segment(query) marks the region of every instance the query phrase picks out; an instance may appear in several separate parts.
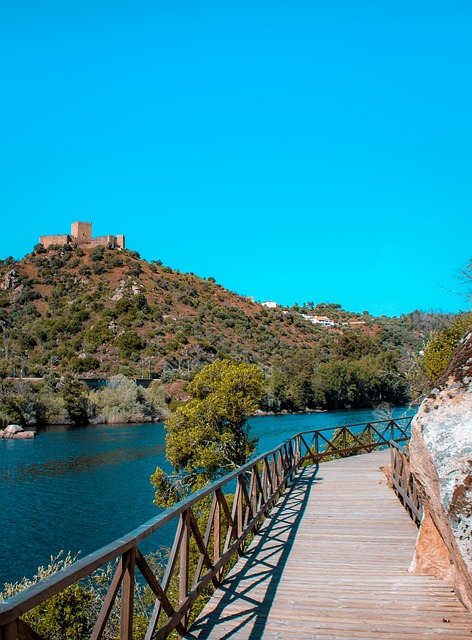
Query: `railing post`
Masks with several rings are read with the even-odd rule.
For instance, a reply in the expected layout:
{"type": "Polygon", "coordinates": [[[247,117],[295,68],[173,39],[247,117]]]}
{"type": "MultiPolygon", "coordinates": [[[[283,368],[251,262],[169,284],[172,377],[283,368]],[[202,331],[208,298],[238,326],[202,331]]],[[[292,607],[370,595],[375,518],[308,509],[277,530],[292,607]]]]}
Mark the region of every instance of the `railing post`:
{"type": "Polygon", "coordinates": [[[135,559],[136,555],[136,550],[134,546],[133,548],[123,554],[124,572],[122,584],[121,620],[120,629],[120,640],[132,640],[133,622],[134,590],[135,559]]]}
{"type": "Polygon", "coordinates": [[[242,475],[238,476],[238,481],[240,484],[240,488],[238,498],[236,514],[237,523],[237,538],[241,535],[243,531],[243,498],[244,494],[242,486],[244,479],[242,475]]]}
{"type": "MultiPolygon", "coordinates": [[[[250,497],[253,517],[257,513],[258,507],[258,490],[257,473],[257,469],[255,465],[252,470],[250,490],[252,486],[252,493],[250,493],[250,497]]],[[[256,532],[258,528],[256,524],[256,532]]]]}
{"type": "Polygon", "coordinates": [[[18,621],[14,621],[0,628],[0,640],[17,640],[18,632],[18,621]]]}
{"type": "MultiPolygon", "coordinates": [[[[293,466],[294,462],[294,456],[292,440],[291,439],[288,443],[287,462],[287,467],[289,468],[293,466]]],[[[293,474],[290,474],[287,478],[288,482],[292,480],[293,474]]]]}
{"type": "MultiPolygon", "coordinates": [[[[183,532],[180,549],[180,564],[179,587],[179,605],[183,604],[188,595],[189,579],[189,552],[190,530],[190,508],[187,508],[181,515],[183,532]]],[[[184,627],[186,628],[188,619],[188,614],[182,621],[184,627]]]]}
{"type": "MultiPolygon", "coordinates": [[[[218,497],[215,492],[216,500],[214,517],[213,526],[213,554],[214,564],[216,564],[220,557],[221,551],[221,506],[218,497]]],[[[222,573],[221,571],[216,574],[217,581],[220,582],[222,573]]]]}
{"type": "Polygon", "coordinates": [[[271,473],[271,487],[272,493],[275,493],[278,484],[277,467],[277,460],[276,455],[274,452],[271,457],[272,458],[271,473]]]}

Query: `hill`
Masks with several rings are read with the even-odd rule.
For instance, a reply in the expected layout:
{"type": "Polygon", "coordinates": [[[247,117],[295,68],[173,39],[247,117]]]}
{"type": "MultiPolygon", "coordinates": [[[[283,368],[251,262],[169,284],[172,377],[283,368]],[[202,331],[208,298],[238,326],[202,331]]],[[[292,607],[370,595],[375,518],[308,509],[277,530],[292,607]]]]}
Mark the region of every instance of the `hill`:
{"type": "Polygon", "coordinates": [[[121,374],[133,378],[158,378],[165,383],[188,378],[204,364],[221,357],[259,364],[267,377],[267,390],[264,408],[298,410],[311,407],[367,406],[379,401],[404,402],[412,392],[411,371],[417,354],[433,329],[440,329],[451,323],[452,315],[413,313],[399,318],[377,317],[347,312],[336,304],[309,304],[287,308],[267,308],[222,287],[211,278],[203,279],[191,273],[181,273],[156,261],[150,263],[141,259],[138,252],[103,247],[83,248],[71,245],[38,246],[20,261],[10,258],[0,261],[0,378],[42,378],[53,375],[87,378],[101,378],[121,374]],[[314,315],[330,318],[330,327],[313,323],[314,315]],[[368,379],[378,378],[375,388],[368,379]]]}

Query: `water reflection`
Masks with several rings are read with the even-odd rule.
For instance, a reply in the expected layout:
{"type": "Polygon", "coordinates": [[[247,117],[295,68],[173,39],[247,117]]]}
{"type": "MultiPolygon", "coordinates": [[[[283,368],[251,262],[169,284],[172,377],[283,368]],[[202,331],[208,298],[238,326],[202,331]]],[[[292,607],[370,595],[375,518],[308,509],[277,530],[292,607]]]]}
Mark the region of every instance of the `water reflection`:
{"type": "Polygon", "coordinates": [[[35,462],[16,468],[3,468],[0,472],[0,480],[9,483],[15,483],[21,481],[81,473],[89,472],[107,465],[118,466],[126,462],[133,462],[151,456],[162,456],[165,451],[164,445],[141,447],[137,449],[124,448],[62,459],[59,458],[43,462],[35,462]]]}

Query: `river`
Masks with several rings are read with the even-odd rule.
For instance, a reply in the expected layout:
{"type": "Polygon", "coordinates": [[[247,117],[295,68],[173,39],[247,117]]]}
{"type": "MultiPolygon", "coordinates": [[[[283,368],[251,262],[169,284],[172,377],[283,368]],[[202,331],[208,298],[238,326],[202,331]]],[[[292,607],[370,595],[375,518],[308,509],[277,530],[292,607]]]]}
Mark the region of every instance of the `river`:
{"type": "MultiPolygon", "coordinates": [[[[42,428],[35,440],[0,440],[0,591],[4,583],[19,580],[24,576],[32,577],[38,566],[48,564],[50,556],[62,550],[85,555],[118,538],[156,515],[159,511],[153,504],[153,489],[148,479],[157,465],[169,468],[165,458],[165,431],[162,423],[138,425],[92,425],[84,427],[52,426],[42,428]]],[[[300,431],[360,423],[378,419],[372,410],[357,410],[295,415],[256,417],[250,419],[251,431],[259,437],[258,452],[270,450],[289,437],[300,431]]],[[[172,532],[164,532],[155,544],[170,545],[172,532]]],[[[406,410],[396,409],[395,416],[405,415],[406,410]]],[[[143,551],[150,551],[144,544],[143,551]]]]}

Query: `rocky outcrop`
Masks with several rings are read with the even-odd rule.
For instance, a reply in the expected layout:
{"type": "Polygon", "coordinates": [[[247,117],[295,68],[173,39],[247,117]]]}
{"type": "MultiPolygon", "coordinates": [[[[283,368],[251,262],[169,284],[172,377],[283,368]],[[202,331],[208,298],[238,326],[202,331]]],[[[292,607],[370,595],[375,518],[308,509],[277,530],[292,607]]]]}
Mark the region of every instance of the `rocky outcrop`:
{"type": "Polygon", "coordinates": [[[25,431],[20,425],[16,425],[12,424],[7,426],[4,430],[0,430],[0,438],[7,439],[19,439],[17,440],[33,439],[36,435],[36,433],[32,431],[25,431]]]}
{"type": "Polygon", "coordinates": [[[3,279],[0,282],[0,289],[3,290],[13,289],[17,287],[20,283],[20,279],[16,270],[12,269],[4,275],[3,279]]]}
{"type": "Polygon", "coordinates": [[[472,610],[472,329],[463,339],[454,354],[448,369],[438,381],[437,386],[423,403],[412,424],[412,436],[410,444],[411,466],[424,506],[424,515],[419,534],[411,571],[435,575],[451,581],[457,593],[467,607],[472,610]]]}

